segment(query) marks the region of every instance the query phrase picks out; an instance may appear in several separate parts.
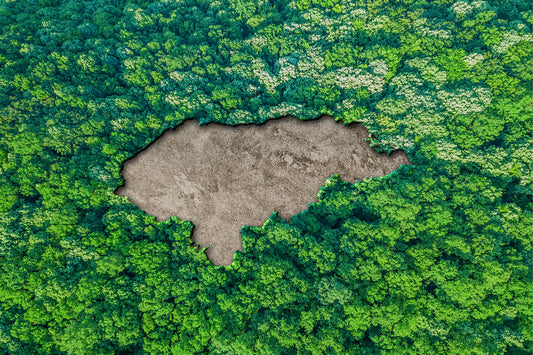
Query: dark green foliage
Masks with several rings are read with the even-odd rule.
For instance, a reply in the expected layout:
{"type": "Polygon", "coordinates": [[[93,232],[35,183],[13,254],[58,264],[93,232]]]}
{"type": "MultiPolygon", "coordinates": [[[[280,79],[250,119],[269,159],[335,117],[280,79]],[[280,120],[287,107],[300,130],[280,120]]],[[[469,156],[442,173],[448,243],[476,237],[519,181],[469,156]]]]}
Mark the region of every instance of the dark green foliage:
{"type": "Polygon", "coordinates": [[[0,4],[0,350],[3,354],[379,354],[504,354],[531,353],[533,337],[531,157],[533,121],[531,6],[527,1],[379,0],[216,1],[192,0],[170,2],[23,0],[0,4]],[[175,217],[160,223],[112,192],[122,183],[121,164],[165,131],[194,116],[202,125],[211,121],[229,124],[256,123],[288,114],[307,120],[327,113],[347,123],[363,122],[369,130],[369,144],[386,153],[400,148],[409,153],[414,166],[404,166],[387,176],[349,184],[332,175],[308,209],[285,222],[274,213],[262,227],[242,227],[244,251],[236,253],[232,266],[214,267],[190,240],[193,224],[175,217]]]}

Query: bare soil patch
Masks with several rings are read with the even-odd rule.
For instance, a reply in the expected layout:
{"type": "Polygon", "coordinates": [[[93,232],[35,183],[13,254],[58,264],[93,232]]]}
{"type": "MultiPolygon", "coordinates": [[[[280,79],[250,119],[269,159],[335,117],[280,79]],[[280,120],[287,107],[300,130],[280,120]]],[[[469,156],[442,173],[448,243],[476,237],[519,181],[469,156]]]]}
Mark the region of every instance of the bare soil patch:
{"type": "Polygon", "coordinates": [[[131,202],[161,221],[175,215],[182,220],[192,221],[195,226],[192,239],[202,247],[209,246],[207,256],[216,265],[228,265],[232,263],[234,251],[242,250],[241,227],[246,225],[261,226],[274,211],[278,211],[280,217],[286,219],[308,208],[309,204],[317,201],[316,196],[328,177],[336,173],[344,180],[354,183],[365,178],[383,176],[397,169],[401,165],[411,164],[406,154],[398,150],[388,155],[374,151],[365,140],[368,135],[367,129],[361,124],[344,125],[328,116],[305,122],[289,116],[270,120],[261,125],[250,124],[232,127],[214,123],[201,126],[194,120],[187,120],[173,130],[167,130],[163,135],[134,157],[126,161],[122,171],[126,183],[114,193],[123,196],[128,196],[131,202]]]}

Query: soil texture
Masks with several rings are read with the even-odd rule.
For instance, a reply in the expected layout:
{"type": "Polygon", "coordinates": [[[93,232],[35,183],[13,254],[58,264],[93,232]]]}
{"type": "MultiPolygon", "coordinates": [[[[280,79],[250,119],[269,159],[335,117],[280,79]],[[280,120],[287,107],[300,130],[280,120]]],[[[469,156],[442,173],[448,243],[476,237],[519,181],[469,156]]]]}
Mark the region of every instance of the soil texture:
{"type": "Polygon", "coordinates": [[[200,126],[196,120],[187,120],[172,130],[168,130],[145,149],[124,163],[122,174],[126,183],[115,191],[117,195],[129,197],[131,202],[160,221],[176,215],[179,219],[192,221],[195,226],[192,238],[201,247],[209,246],[207,256],[216,265],[228,265],[232,263],[234,251],[242,250],[241,227],[246,225],[261,226],[274,211],[278,211],[280,217],[286,219],[307,209],[309,204],[317,201],[316,196],[331,174],[338,174],[342,180],[354,183],[365,178],[387,175],[402,165],[411,164],[406,154],[397,150],[388,156],[371,148],[366,140],[369,131],[361,124],[351,124],[346,126],[327,115],[318,119],[305,121],[289,116],[270,120],[261,125],[252,124],[229,126],[213,123],[200,126]]]}

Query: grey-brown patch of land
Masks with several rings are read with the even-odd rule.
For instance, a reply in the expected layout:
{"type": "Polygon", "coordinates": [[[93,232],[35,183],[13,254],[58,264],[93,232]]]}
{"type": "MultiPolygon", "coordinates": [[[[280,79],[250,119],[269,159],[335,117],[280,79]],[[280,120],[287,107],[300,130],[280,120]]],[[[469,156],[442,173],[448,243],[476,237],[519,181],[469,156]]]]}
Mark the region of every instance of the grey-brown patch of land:
{"type": "Polygon", "coordinates": [[[395,151],[388,156],[374,151],[365,140],[368,135],[367,129],[361,124],[351,124],[346,126],[327,115],[315,120],[302,121],[289,116],[284,118],[269,120],[261,125],[250,124],[231,127],[214,123],[201,126],[194,120],[187,120],[173,130],[168,130],[148,147],[124,163],[122,173],[126,183],[114,193],[123,196],[128,196],[131,202],[161,221],[175,215],[182,220],[190,220],[194,223],[193,240],[202,247],[209,246],[207,256],[216,265],[228,265],[232,263],[234,252],[243,248],[239,229],[246,225],[261,226],[274,211],[278,211],[280,217],[286,219],[308,208],[309,203],[317,201],[316,196],[328,177],[336,173],[344,180],[354,183],[365,178],[383,176],[410,162],[405,152],[395,151]]]}

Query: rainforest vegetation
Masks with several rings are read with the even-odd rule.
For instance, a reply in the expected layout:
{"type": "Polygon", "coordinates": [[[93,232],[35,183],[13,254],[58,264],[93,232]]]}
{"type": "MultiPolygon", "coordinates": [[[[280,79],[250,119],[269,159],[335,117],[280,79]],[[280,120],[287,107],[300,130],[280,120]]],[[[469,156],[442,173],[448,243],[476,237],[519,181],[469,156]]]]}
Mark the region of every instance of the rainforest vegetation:
{"type": "Polygon", "coordinates": [[[8,354],[499,354],[531,353],[533,349],[532,222],[532,181],[533,49],[531,1],[522,0],[455,1],[451,0],[185,0],[152,2],[145,0],[7,0],[0,3],[0,352],[8,354]],[[318,202],[286,222],[273,213],[263,227],[243,227],[244,249],[230,266],[214,267],[203,251],[191,246],[192,223],[174,217],[159,223],[113,191],[123,183],[120,171],[123,161],[187,118],[227,124],[256,123],[288,114],[310,120],[326,113],[345,123],[362,122],[369,130],[369,143],[379,151],[405,150],[413,163],[386,176],[349,184],[333,174],[320,190],[318,202]]]}

